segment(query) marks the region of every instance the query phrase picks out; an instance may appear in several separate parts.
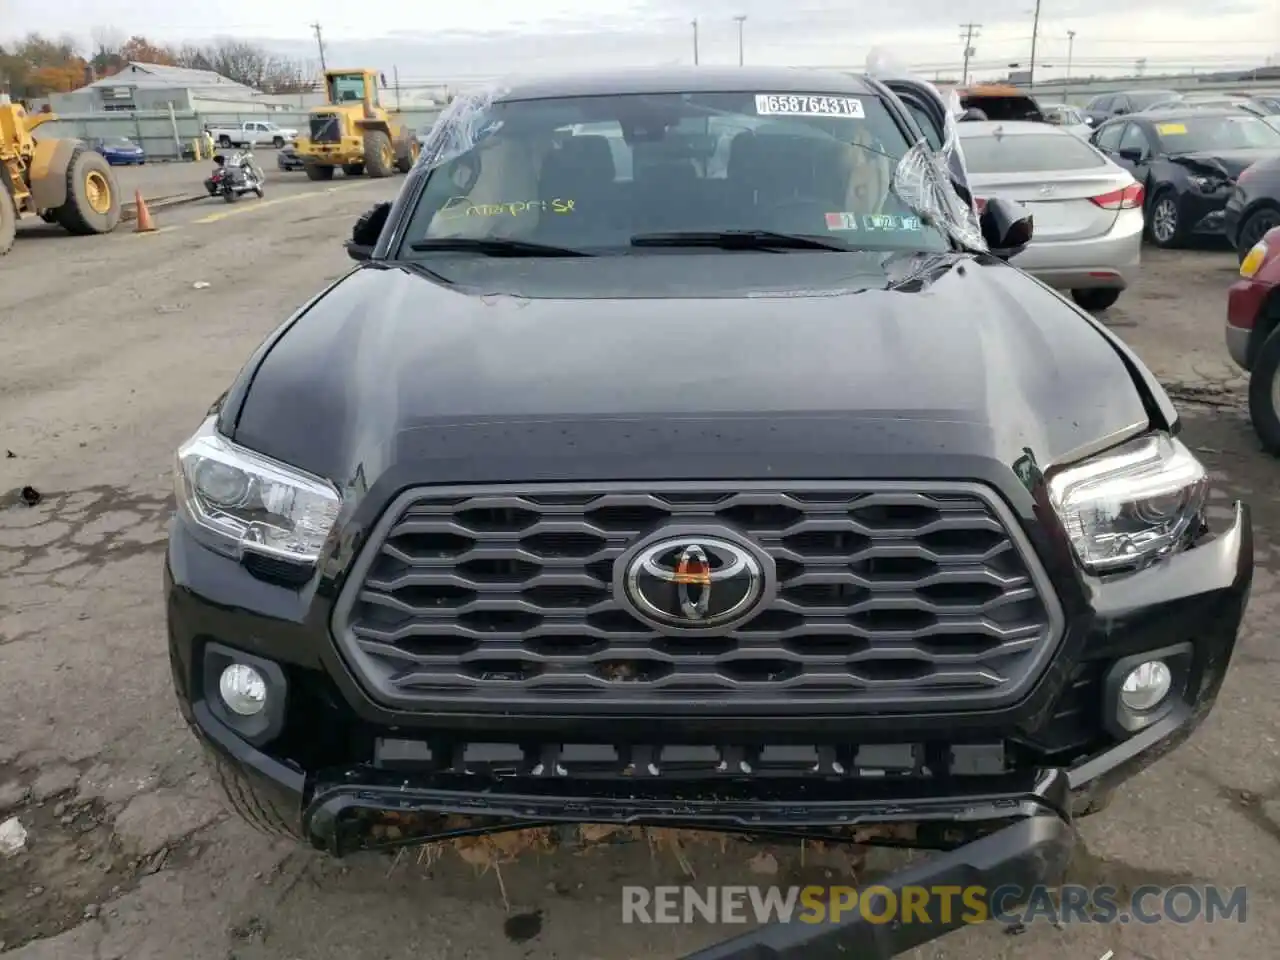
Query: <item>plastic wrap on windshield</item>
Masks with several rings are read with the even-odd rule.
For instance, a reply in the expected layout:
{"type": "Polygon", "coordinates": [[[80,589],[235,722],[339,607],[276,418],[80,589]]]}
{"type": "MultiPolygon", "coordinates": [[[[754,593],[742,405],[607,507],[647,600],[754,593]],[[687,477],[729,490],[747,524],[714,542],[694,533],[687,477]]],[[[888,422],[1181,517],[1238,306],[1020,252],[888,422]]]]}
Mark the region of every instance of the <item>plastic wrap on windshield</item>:
{"type": "Polygon", "coordinates": [[[934,148],[927,139],[922,139],[908,150],[899,161],[893,176],[892,189],[901,200],[923,218],[930,220],[963,246],[980,250],[987,249],[974,205],[963,198],[955,186],[955,180],[965,169],[958,128],[958,118],[962,112],[960,97],[953,88],[944,94],[926,79],[912,73],[890,53],[882,48],[874,48],[868,56],[866,68],[869,75],[884,82],[898,79],[909,80],[930,90],[947,109],[942,147],[934,148]]]}
{"type": "Polygon", "coordinates": [[[493,119],[491,105],[505,93],[504,89],[495,88],[459,93],[440,114],[427,136],[418,162],[429,168],[439,167],[472,149],[501,127],[501,121],[493,119]]]}

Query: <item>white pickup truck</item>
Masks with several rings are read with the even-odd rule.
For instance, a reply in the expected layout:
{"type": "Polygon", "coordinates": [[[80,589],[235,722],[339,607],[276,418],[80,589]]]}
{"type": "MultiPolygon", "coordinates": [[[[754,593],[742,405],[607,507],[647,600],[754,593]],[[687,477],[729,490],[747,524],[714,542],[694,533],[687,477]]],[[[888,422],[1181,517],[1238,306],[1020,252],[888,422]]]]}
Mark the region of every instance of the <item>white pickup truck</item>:
{"type": "Polygon", "coordinates": [[[211,126],[207,128],[214,141],[221,147],[256,147],[262,145],[271,145],[278,148],[297,139],[298,131],[292,128],[283,128],[269,121],[247,121],[237,126],[211,126]]]}

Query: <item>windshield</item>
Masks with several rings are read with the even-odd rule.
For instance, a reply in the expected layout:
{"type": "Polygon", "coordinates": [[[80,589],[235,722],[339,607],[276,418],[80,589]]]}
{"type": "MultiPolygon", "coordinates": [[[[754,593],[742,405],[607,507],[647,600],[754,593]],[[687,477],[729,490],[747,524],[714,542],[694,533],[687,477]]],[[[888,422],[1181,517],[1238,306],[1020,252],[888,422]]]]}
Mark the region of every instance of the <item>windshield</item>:
{"type": "Polygon", "coordinates": [[[816,94],[803,96],[745,92],[598,96],[493,103],[467,124],[481,135],[470,137],[462,150],[432,172],[405,232],[401,254],[412,258],[468,255],[452,250],[410,250],[414,244],[451,238],[514,240],[594,253],[660,254],[671,249],[632,246],[634,238],[656,234],[752,231],[817,237],[837,249],[940,251],[951,249],[946,237],[899,198],[890,187],[898,161],[910,145],[878,97],[816,94]]]}
{"type": "Polygon", "coordinates": [[[330,103],[338,103],[359,102],[363,101],[365,88],[365,78],[361,73],[331,75],[328,79],[330,103]]]}
{"type": "Polygon", "coordinates": [[[971,173],[979,174],[1029,173],[1103,167],[1107,163],[1098,152],[1078,137],[1066,132],[1058,133],[1034,134],[963,136],[962,141],[966,164],[971,173]]]}
{"type": "Polygon", "coordinates": [[[1157,123],[1156,130],[1168,152],[1174,154],[1222,150],[1247,149],[1280,149],[1280,131],[1257,116],[1242,112],[1237,116],[1184,117],[1177,120],[1157,123]]]}

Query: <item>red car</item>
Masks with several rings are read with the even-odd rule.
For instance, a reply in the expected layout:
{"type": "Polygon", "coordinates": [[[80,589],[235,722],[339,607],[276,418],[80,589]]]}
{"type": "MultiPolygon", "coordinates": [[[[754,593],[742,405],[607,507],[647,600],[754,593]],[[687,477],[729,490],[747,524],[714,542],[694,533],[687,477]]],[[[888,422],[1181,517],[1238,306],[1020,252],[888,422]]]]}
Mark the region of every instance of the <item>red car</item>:
{"type": "Polygon", "coordinates": [[[1251,420],[1264,447],[1273,454],[1280,455],[1280,226],[1267,232],[1245,257],[1240,266],[1240,278],[1229,290],[1226,336],[1228,350],[1234,362],[1250,373],[1249,400],[1251,420]]]}

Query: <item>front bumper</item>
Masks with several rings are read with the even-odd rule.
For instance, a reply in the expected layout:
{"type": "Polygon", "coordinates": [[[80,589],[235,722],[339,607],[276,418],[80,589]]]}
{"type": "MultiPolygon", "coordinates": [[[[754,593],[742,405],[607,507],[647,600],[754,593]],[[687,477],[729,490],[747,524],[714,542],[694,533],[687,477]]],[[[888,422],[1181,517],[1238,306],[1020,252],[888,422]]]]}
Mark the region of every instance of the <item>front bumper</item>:
{"type": "Polygon", "coordinates": [[[364,146],[363,139],[359,137],[343,137],[340,141],[322,143],[310,140],[300,140],[296,142],[295,149],[299,158],[304,162],[314,163],[322,165],[340,165],[364,162],[364,146]]]}
{"type": "MultiPolygon", "coordinates": [[[[1118,585],[1096,584],[1087,622],[1077,623],[1070,656],[1090,656],[1108,678],[1081,708],[1112,731],[1087,751],[1058,749],[1041,762],[992,771],[942,768],[929,777],[897,776],[858,769],[839,777],[728,778],[710,782],[639,774],[623,780],[521,770],[434,769],[403,752],[424,745],[446,721],[412,716],[386,718],[340,674],[323,601],[305,589],[283,589],[252,578],[240,567],[204,548],[175,523],[165,568],[171,665],[180,707],[199,739],[273,804],[308,843],[333,854],[506,830],[588,823],[711,830],[765,837],[808,837],[857,843],[855,831],[914,825],[913,845],[947,852],[888,881],[888,886],[980,885],[990,889],[1055,882],[1068,860],[1072,808],[1113,789],[1184,742],[1211,710],[1229,664],[1252,582],[1253,550],[1249,509],[1237,504],[1233,521],[1206,542],[1118,585]],[[1130,664],[1155,656],[1182,663],[1176,694],[1146,726],[1117,731],[1113,712],[1115,680],[1130,664]],[[227,655],[258,664],[284,694],[256,731],[237,730],[217,701],[217,657],[227,655]],[[336,740],[316,721],[345,710],[353,715],[345,756],[310,763],[276,737],[287,712],[301,715],[298,745],[333,749],[336,740]],[[399,745],[396,763],[384,763],[376,748],[391,738],[399,745]],[[307,677],[322,677],[325,689],[307,691],[307,677]]],[[[858,919],[836,924],[768,926],[694,956],[693,960],[831,956],[890,957],[960,926],[936,916],[931,923],[874,924],[858,919]]],[[[470,741],[568,738],[597,742],[620,731],[622,724],[513,717],[496,727],[473,718],[456,721],[453,733],[470,741]]],[[[806,725],[772,723],[772,734],[745,722],[719,724],[695,743],[741,736],[792,744],[805,735],[882,744],[890,734],[853,718],[806,725]]],[[[1024,733],[1060,729],[1072,663],[1060,662],[1051,669],[1024,733]]],[[[893,728],[964,744],[990,731],[961,716],[926,734],[920,718],[894,718],[893,728]]],[[[648,722],[628,735],[662,737],[670,730],[648,722]]]]}
{"type": "Polygon", "coordinates": [[[1209,193],[1188,190],[1183,194],[1179,205],[1181,222],[1188,225],[1188,231],[1193,234],[1205,236],[1220,236],[1225,234],[1225,209],[1234,187],[1228,186],[1209,193]]]}

